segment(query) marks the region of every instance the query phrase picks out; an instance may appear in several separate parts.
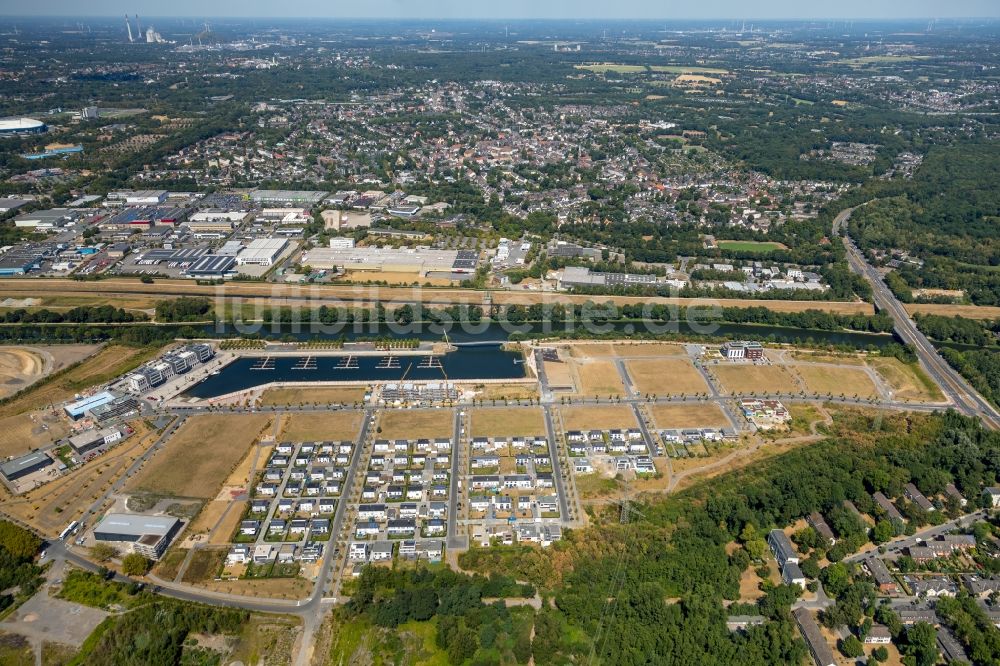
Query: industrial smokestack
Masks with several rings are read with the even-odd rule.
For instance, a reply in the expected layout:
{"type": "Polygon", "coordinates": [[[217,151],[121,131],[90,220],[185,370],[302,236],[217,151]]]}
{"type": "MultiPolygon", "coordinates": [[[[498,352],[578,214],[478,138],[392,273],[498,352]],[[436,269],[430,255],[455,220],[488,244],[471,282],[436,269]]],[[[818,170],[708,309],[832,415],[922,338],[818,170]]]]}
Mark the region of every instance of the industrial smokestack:
{"type": "Polygon", "coordinates": [[[136,14],[135,17],[136,22],[137,26],[138,35],[141,39],[141,37],[143,33],[141,26],[141,25],[138,14],[136,14]]]}
{"type": "Polygon", "coordinates": [[[128,38],[130,43],[133,43],[133,37],[130,24],[126,13],[125,17],[125,21],[128,33],[128,38]]]}

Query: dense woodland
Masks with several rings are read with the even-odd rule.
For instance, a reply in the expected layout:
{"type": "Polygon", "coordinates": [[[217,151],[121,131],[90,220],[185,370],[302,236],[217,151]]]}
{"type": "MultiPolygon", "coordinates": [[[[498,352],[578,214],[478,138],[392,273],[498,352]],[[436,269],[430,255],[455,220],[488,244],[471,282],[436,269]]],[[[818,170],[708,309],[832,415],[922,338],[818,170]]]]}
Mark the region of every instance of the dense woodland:
{"type": "Polygon", "coordinates": [[[911,289],[933,289],[964,290],[969,301],[978,305],[995,305],[1000,303],[1000,225],[1000,146],[993,142],[963,142],[952,145],[932,147],[912,180],[904,183],[874,184],[866,190],[872,195],[884,197],[856,210],[850,220],[850,233],[862,249],[877,250],[900,256],[904,251],[924,264],[904,261],[898,270],[902,283],[889,284],[902,300],[913,300],[911,289]]]}

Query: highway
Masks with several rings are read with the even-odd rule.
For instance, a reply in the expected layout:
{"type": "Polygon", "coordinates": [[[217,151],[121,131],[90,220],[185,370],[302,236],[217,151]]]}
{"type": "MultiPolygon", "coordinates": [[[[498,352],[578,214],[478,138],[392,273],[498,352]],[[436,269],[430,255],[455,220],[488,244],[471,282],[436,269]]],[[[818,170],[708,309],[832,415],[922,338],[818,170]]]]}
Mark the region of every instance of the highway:
{"type": "Polygon", "coordinates": [[[869,282],[872,288],[876,307],[893,318],[896,332],[903,341],[913,347],[921,365],[928,374],[938,385],[959,411],[967,415],[980,417],[987,426],[993,429],[1000,429],[1000,413],[989,401],[984,398],[953,368],[944,360],[926,337],[919,331],[902,304],[890,290],[875,267],[868,263],[861,251],[849,236],[845,225],[856,208],[851,208],[840,212],[834,220],[833,231],[836,235],[843,229],[842,237],[851,269],[869,282]]]}

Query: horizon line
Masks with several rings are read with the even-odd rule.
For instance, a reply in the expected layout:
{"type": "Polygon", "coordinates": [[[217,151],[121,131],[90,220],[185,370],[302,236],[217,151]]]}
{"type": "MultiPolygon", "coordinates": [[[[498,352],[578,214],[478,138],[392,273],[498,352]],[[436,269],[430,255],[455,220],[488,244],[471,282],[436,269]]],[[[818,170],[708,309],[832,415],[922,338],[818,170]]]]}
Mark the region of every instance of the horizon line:
{"type": "MultiPolygon", "coordinates": [[[[340,20],[379,21],[408,20],[461,21],[635,21],[662,22],[711,21],[725,22],[744,21],[839,22],[878,21],[896,22],[917,21],[985,20],[992,21],[1000,20],[1000,15],[976,15],[891,17],[885,16],[851,17],[800,17],[790,16],[780,17],[740,16],[718,17],[679,17],[599,16],[577,17],[553,16],[527,17],[489,17],[403,16],[395,17],[312,15],[280,16],[258,15],[168,15],[148,14],[148,18],[181,19],[254,19],[287,20],[301,19],[308,20],[323,19],[340,20]]],[[[0,13],[0,18],[78,19],[85,18],[119,19],[123,14],[18,14],[0,13]]]]}

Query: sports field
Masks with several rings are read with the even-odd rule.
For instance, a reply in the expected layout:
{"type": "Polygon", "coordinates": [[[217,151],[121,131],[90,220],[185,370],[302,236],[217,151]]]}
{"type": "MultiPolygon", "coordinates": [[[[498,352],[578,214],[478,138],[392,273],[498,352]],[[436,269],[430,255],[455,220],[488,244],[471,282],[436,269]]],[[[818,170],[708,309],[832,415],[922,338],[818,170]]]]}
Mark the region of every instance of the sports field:
{"type": "Polygon", "coordinates": [[[379,438],[388,439],[411,439],[452,437],[454,433],[454,411],[441,409],[439,410],[393,410],[383,412],[379,424],[379,438]]]}
{"type": "Polygon", "coordinates": [[[155,456],[149,461],[127,486],[129,492],[143,491],[163,495],[204,499],[214,499],[224,481],[270,423],[269,417],[262,414],[211,414],[190,417],[155,456]]]}
{"type": "Polygon", "coordinates": [[[626,361],[626,368],[637,390],[642,394],[669,395],[689,395],[707,392],[709,388],[702,376],[687,359],[645,359],[626,361]]]}
{"type": "Polygon", "coordinates": [[[637,426],[634,414],[630,407],[622,405],[609,405],[607,406],[596,406],[564,407],[560,408],[563,426],[567,430],[577,430],[627,428],[633,428],[637,426]]]}
{"type": "Polygon", "coordinates": [[[731,427],[731,424],[719,406],[713,402],[703,403],[656,404],[648,407],[650,413],[657,428],[666,429],[699,428],[704,427],[731,427]]]}
{"type": "Polygon", "coordinates": [[[721,240],[716,242],[720,249],[727,250],[745,252],[768,252],[780,249],[787,249],[784,244],[775,242],[757,241],[743,241],[721,240]]]}
{"type": "Polygon", "coordinates": [[[363,412],[320,412],[318,413],[295,413],[286,415],[281,432],[278,439],[284,441],[334,441],[355,440],[358,436],[363,416],[363,412]]]}
{"type": "Polygon", "coordinates": [[[732,394],[756,394],[786,392],[797,393],[800,389],[795,379],[787,369],[781,366],[753,365],[748,363],[734,364],[728,364],[710,365],[710,372],[718,378],[725,390],[732,394]]]}
{"type": "Polygon", "coordinates": [[[484,437],[495,436],[506,437],[544,435],[546,431],[542,410],[537,407],[518,408],[474,409],[470,411],[471,423],[471,433],[473,437],[484,437]]]}

